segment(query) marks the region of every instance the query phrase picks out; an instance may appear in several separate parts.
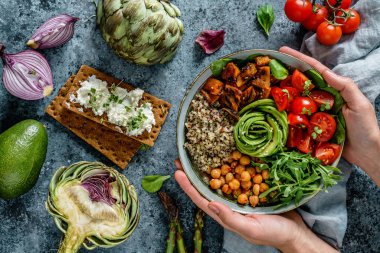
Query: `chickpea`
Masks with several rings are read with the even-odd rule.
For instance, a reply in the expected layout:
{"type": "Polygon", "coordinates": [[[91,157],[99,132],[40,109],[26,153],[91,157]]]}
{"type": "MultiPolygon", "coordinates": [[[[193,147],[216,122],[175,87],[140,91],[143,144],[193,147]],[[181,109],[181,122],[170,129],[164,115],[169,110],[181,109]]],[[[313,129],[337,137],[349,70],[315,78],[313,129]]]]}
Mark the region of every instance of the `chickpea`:
{"type": "Polygon", "coordinates": [[[235,178],[239,180],[240,180],[241,176],[240,174],[235,174],[235,178]]]}
{"type": "Polygon", "coordinates": [[[247,195],[248,196],[252,195],[252,193],[250,189],[244,189],[243,188],[242,193],[247,195]]]}
{"type": "Polygon", "coordinates": [[[251,159],[247,156],[242,156],[239,160],[239,162],[240,164],[245,166],[250,164],[251,163],[251,159]]]}
{"type": "Polygon", "coordinates": [[[219,181],[220,179],[223,186],[226,182],[225,177],[221,176],[219,179],[219,181]]]}
{"type": "Polygon", "coordinates": [[[253,187],[252,191],[253,189],[253,194],[257,196],[259,195],[260,191],[260,185],[259,184],[254,184],[253,187]]]}
{"type": "Polygon", "coordinates": [[[227,161],[227,163],[231,164],[234,160],[232,157],[229,157],[227,161]]]}
{"type": "Polygon", "coordinates": [[[265,197],[259,199],[260,203],[266,203],[267,202],[267,198],[265,197]]]}
{"type": "Polygon", "coordinates": [[[212,169],[210,175],[211,173],[211,177],[215,179],[219,179],[221,175],[221,170],[219,169],[212,169]]]}
{"type": "Polygon", "coordinates": [[[224,184],[222,188],[222,192],[228,195],[232,193],[232,189],[230,188],[228,184],[224,184]]]}
{"type": "Polygon", "coordinates": [[[236,150],[232,152],[231,157],[231,158],[235,160],[239,160],[242,156],[242,154],[238,151],[236,150]]]}
{"type": "Polygon", "coordinates": [[[247,173],[248,171],[251,177],[252,179],[254,175],[255,176],[256,173],[255,168],[251,167],[249,167],[246,169],[247,173]]]}
{"type": "Polygon", "coordinates": [[[212,167],[208,167],[206,171],[207,174],[210,174],[212,169],[214,169],[212,167]]]}
{"type": "Polygon", "coordinates": [[[249,173],[250,172],[244,171],[241,173],[241,181],[250,181],[251,179],[251,177],[249,173]]]}
{"type": "Polygon", "coordinates": [[[226,183],[227,183],[231,182],[234,178],[234,175],[231,173],[227,173],[225,177],[226,183]]]}
{"type": "Polygon", "coordinates": [[[236,190],[231,191],[233,192],[232,193],[234,197],[234,198],[238,198],[239,195],[243,193],[242,192],[240,188],[236,190]]]}
{"type": "Polygon", "coordinates": [[[249,199],[249,201],[252,207],[254,207],[259,203],[259,199],[258,196],[250,196],[249,199]]]}
{"type": "Polygon", "coordinates": [[[270,179],[269,178],[269,171],[267,170],[263,170],[262,172],[262,176],[264,180],[270,179]]]}
{"type": "Polygon", "coordinates": [[[220,188],[222,184],[221,180],[217,179],[212,179],[210,182],[210,187],[215,190],[220,188]]]}
{"type": "Polygon", "coordinates": [[[231,168],[234,169],[235,169],[238,164],[238,163],[239,162],[235,161],[231,163],[231,168]]]}
{"type": "Polygon", "coordinates": [[[237,179],[233,179],[233,180],[229,182],[229,185],[232,190],[236,190],[240,188],[240,183],[237,179]]]}
{"type": "Polygon", "coordinates": [[[249,190],[252,186],[252,182],[250,181],[242,181],[241,183],[241,187],[246,190],[249,190]]]}
{"type": "Polygon", "coordinates": [[[261,193],[264,192],[269,189],[269,185],[265,183],[261,183],[260,186],[260,191],[261,193]]]}
{"type": "Polygon", "coordinates": [[[235,173],[237,174],[241,174],[244,170],[245,172],[245,166],[239,165],[237,165],[235,169],[235,173]]]}
{"type": "Polygon", "coordinates": [[[277,191],[274,191],[270,193],[269,196],[271,198],[275,197],[275,196],[277,193],[277,191]]]}
{"type": "Polygon", "coordinates": [[[256,173],[261,173],[261,171],[260,167],[255,167],[256,173]]]}
{"type": "Polygon", "coordinates": [[[238,203],[243,205],[247,204],[248,200],[248,198],[246,194],[240,194],[237,199],[237,201],[238,203]]]}
{"type": "Polygon", "coordinates": [[[232,171],[232,170],[230,166],[226,164],[225,164],[221,166],[221,173],[222,175],[226,175],[228,173],[232,171]]]}
{"type": "Polygon", "coordinates": [[[257,174],[253,177],[253,181],[255,184],[259,184],[263,182],[262,181],[263,179],[261,174],[257,174]]]}

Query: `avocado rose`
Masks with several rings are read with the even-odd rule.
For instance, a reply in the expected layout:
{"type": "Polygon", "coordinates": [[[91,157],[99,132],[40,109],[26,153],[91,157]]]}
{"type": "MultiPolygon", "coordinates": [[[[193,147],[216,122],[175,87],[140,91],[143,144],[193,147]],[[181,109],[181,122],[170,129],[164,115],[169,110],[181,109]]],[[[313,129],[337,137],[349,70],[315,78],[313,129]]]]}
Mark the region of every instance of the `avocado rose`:
{"type": "Polygon", "coordinates": [[[286,112],[279,112],[276,108],[275,102],[271,99],[263,99],[254,102],[242,109],[239,113],[240,118],[234,128],[234,137],[238,151],[253,157],[264,157],[272,155],[282,149],[285,145],[287,141],[288,129],[287,116],[286,112]]]}

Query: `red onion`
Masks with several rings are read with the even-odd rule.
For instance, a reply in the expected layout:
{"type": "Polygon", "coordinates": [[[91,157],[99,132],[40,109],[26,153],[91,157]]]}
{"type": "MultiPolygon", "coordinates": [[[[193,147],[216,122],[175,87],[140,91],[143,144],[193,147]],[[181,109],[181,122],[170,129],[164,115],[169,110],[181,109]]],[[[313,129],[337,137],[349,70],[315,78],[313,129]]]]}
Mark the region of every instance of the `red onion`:
{"type": "Polygon", "coordinates": [[[201,34],[197,37],[196,41],[202,48],[206,54],[211,54],[215,52],[223,46],[224,44],[225,31],[223,30],[216,30],[218,31],[210,30],[205,30],[201,32],[201,34]]]}
{"type": "Polygon", "coordinates": [[[0,56],[3,62],[3,83],[8,92],[19,98],[27,100],[37,100],[49,95],[53,89],[53,79],[50,67],[44,56],[33,50],[28,50],[15,54],[8,54],[4,53],[5,48],[4,44],[0,44],[0,56]]]}
{"type": "Polygon", "coordinates": [[[34,49],[43,49],[57,47],[62,45],[68,41],[73,37],[74,31],[74,26],[75,22],[79,20],[79,19],[66,14],[63,14],[52,18],[43,23],[41,27],[34,33],[32,37],[27,43],[28,46],[34,49]]]}

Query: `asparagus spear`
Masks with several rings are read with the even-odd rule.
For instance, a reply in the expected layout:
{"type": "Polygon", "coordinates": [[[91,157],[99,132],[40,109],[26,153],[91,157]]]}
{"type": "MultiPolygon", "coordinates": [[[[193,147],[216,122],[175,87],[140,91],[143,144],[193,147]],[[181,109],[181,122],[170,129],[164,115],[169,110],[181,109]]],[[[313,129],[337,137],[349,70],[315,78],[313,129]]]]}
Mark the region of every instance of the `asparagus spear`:
{"type": "Polygon", "coordinates": [[[202,230],[204,226],[204,220],[203,222],[204,212],[200,209],[198,209],[195,218],[195,230],[193,239],[194,241],[194,253],[201,253],[202,251],[202,245],[203,241],[202,236],[202,230]]]}
{"type": "Polygon", "coordinates": [[[164,192],[160,191],[158,194],[161,201],[164,206],[165,209],[169,216],[170,220],[170,227],[169,236],[167,242],[167,246],[166,253],[171,253],[174,251],[174,247],[175,243],[174,238],[175,237],[177,245],[177,249],[178,253],[186,253],[186,250],[183,239],[183,231],[179,218],[178,209],[174,202],[170,197],[169,195],[164,192]]]}

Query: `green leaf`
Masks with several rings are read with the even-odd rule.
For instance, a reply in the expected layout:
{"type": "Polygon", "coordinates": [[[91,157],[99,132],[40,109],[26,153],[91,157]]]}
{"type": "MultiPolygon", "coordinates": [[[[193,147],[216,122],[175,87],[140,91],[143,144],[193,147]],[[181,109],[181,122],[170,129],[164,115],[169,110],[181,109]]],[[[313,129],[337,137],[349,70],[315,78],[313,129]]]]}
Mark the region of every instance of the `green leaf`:
{"type": "Polygon", "coordinates": [[[336,120],[336,130],[332,139],[332,142],[341,145],[345,140],[346,134],[345,125],[345,121],[342,112],[339,112],[337,117],[336,120]]]}
{"type": "Polygon", "coordinates": [[[271,27],[273,24],[275,18],[273,8],[271,5],[267,4],[262,6],[261,6],[257,12],[257,19],[260,24],[264,30],[267,36],[269,36],[269,31],[271,27]]]}
{"type": "Polygon", "coordinates": [[[307,70],[305,73],[312,81],[312,82],[315,86],[315,87],[319,89],[323,88],[328,87],[328,86],[324,79],[321,75],[320,73],[313,69],[309,69],[311,70],[307,70]]]}
{"type": "Polygon", "coordinates": [[[154,193],[160,190],[164,182],[165,181],[170,178],[170,175],[165,176],[159,175],[147,175],[149,176],[145,176],[142,181],[141,184],[144,190],[150,193],[154,193]]]}
{"type": "Polygon", "coordinates": [[[140,147],[141,152],[142,151],[146,151],[150,149],[151,147],[150,146],[146,144],[142,144],[140,147]]]}
{"type": "Polygon", "coordinates": [[[277,80],[283,80],[287,78],[289,74],[288,70],[277,60],[276,59],[272,59],[269,64],[271,73],[277,80]]]}
{"type": "Polygon", "coordinates": [[[321,88],[321,90],[325,91],[331,94],[335,97],[334,102],[334,104],[332,108],[332,113],[336,115],[340,112],[342,108],[345,103],[344,99],[342,97],[338,91],[331,87],[324,87],[326,88],[321,88]]]}
{"type": "Polygon", "coordinates": [[[224,58],[216,61],[211,64],[210,68],[212,72],[212,73],[215,77],[219,77],[221,74],[226,65],[230,62],[234,60],[230,58],[224,58]]]}

